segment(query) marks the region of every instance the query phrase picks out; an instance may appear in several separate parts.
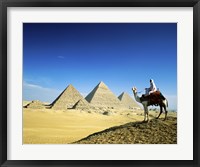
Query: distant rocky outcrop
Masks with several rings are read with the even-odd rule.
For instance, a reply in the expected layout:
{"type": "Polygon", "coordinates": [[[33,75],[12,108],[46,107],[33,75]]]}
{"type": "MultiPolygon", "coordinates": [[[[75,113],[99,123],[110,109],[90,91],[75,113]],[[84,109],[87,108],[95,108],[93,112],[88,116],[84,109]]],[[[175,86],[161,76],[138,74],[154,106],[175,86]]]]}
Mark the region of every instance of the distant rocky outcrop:
{"type": "Polygon", "coordinates": [[[83,96],[70,84],[59,96],[55,99],[51,105],[52,110],[53,109],[57,109],[64,110],[69,108],[73,108],[74,105],[81,99],[83,99],[83,96]]]}
{"type": "Polygon", "coordinates": [[[26,105],[25,108],[39,109],[44,109],[45,107],[43,103],[41,101],[37,100],[33,100],[33,101],[26,105]]]}
{"type": "Polygon", "coordinates": [[[85,98],[91,105],[96,107],[111,108],[122,108],[124,107],[122,103],[120,101],[105,84],[101,81],[85,98]]]}

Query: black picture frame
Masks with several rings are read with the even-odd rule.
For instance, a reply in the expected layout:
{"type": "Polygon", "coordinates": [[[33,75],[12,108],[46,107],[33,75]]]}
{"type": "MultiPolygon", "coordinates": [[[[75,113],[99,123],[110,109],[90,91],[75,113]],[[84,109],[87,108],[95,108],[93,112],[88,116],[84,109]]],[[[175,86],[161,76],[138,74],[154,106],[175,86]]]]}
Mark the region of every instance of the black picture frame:
{"type": "MultiPolygon", "coordinates": [[[[0,162],[1,166],[7,167],[12,166],[12,167],[23,166],[72,166],[76,167],[91,166],[138,166],[142,167],[159,166],[172,167],[176,166],[187,167],[196,167],[200,166],[199,156],[200,146],[199,142],[200,140],[199,133],[200,127],[200,123],[199,105],[198,98],[200,90],[199,89],[200,59],[199,60],[200,52],[200,4],[199,0],[112,0],[114,1],[108,0],[25,0],[0,0],[0,26],[1,24],[0,33],[1,38],[0,47],[0,78],[1,76],[0,83],[0,108],[1,106],[0,113],[0,162]],[[144,161],[136,160],[117,161],[105,160],[62,160],[63,161],[55,160],[7,160],[7,83],[7,17],[7,7],[193,7],[193,85],[194,89],[193,94],[193,107],[193,135],[193,160],[148,160],[144,161]]],[[[155,153],[155,155],[161,153],[155,153]]]]}

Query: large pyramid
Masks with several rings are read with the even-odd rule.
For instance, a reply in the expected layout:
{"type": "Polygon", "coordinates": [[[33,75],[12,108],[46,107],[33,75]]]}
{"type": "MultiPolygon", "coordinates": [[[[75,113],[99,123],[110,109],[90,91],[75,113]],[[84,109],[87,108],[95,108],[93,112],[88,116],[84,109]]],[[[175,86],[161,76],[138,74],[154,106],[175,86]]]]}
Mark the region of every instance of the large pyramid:
{"type": "Polygon", "coordinates": [[[72,108],[79,100],[83,98],[81,94],[70,84],[54,101],[51,105],[52,105],[52,109],[63,109],[72,108]]]}
{"type": "Polygon", "coordinates": [[[123,106],[123,105],[120,101],[109,89],[102,81],[84,98],[90,103],[90,104],[96,107],[111,108],[122,108],[123,106]]]}
{"type": "Polygon", "coordinates": [[[134,99],[130,97],[130,95],[124,92],[120,95],[119,95],[118,99],[119,97],[119,99],[127,108],[132,109],[136,108],[140,108],[140,106],[133,100],[134,99]]]}

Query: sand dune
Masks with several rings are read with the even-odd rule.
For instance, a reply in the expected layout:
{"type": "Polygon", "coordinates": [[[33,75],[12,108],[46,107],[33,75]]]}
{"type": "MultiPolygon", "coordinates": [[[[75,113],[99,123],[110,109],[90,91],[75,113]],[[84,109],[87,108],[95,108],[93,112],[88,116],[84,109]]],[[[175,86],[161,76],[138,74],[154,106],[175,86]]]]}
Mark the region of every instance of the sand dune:
{"type": "Polygon", "coordinates": [[[157,119],[152,119],[149,123],[141,122],[133,122],[118,126],[113,127],[100,132],[95,133],[87,137],[76,142],[73,143],[78,144],[176,144],[177,142],[177,122],[175,117],[169,117],[165,122],[161,120],[157,119]]]}

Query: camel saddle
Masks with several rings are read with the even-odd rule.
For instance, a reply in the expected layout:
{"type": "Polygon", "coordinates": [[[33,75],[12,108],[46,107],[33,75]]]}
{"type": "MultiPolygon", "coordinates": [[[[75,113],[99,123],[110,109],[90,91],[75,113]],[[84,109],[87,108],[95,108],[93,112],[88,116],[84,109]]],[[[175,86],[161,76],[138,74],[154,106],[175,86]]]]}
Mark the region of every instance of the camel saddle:
{"type": "Polygon", "coordinates": [[[165,100],[165,98],[160,91],[156,91],[152,93],[149,95],[141,95],[143,96],[139,99],[142,101],[148,101],[148,104],[151,105],[156,105],[156,106],[162,103],[163,100],[165,100]]]}

